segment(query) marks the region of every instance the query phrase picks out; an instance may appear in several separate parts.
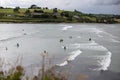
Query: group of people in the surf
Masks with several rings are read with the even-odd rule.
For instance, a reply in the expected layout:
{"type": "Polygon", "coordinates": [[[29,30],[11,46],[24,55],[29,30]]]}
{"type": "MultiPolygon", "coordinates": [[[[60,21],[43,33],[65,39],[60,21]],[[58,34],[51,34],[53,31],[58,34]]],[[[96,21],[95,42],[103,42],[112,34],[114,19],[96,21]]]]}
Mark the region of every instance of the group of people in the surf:
{"type": "MultiPolygon", "coordinates": [[[[65,40],[62,39],[61,38],[59,42],[61,43],[65,40]]],[[[64,46],[63,49],[66,50],[67,48],[68,47],[64,46]]],[[[90,38],[87,40],[92,41],[92,39],[90,38]]],[[[70,39],[72,39],[72,36],[69,36],[70,39]]]]}
{"type": "MultiPolygon", "coordinates": [[[[20,44],[18,43],[17,42],[16,47],[19,48],[20,44]]],[[[6,52],[8,49],[8,47],[5,47],[6,52]]]]}
{"type": "MultiPolygon", "coordinates": [[[[27,33],[23,33],[23,35],[27,35],[27,33]]],[[[24,29],[21,30],[24,31],[24,29]]]]}
{"type": "MultiPolygon", "coordinates": [[[[17,42],[16,47],[19,48],[20,44],[18,43],[17,42]]],[[[8,47],[5,47],[6,52],[8,49],[8,47]]],[[[27,35],[27,33],[23,33],[23,35],[27,35]]],[[[21,30],[24,31],[24,29],[21,30]]]]}

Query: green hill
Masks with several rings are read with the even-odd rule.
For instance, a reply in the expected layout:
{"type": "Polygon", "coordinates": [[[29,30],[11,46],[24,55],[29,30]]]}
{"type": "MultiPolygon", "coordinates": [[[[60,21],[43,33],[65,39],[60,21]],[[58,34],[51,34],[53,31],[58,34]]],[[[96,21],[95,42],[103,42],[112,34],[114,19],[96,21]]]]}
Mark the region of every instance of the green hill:
{"type": "Polygon", "coordinates": [[[0,8],[0,22],[9,22],[20,23],[29,22],[34,23],[49,22],[55,22],[60,23],[58,22],[73,23],[119,23],[120,21],[120,15],[114,15],[98,14],[87,14],[80,12],[76,10],[72,11],[68,11],[62,10],[56,8],[52,9],[48,9],[47,7],[43,8],[39,7],[35,8],[31,7],[33,8],[21,8],[17,7],[15,8],[0,8]]]}

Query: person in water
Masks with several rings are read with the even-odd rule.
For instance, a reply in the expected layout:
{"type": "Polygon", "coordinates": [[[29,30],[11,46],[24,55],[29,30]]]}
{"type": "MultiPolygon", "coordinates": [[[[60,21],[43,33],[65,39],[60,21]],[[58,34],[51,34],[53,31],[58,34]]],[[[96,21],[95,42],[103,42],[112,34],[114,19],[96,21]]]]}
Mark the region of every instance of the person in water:
{"type": "Polygon", "coordinates": [[[70,39],[72,39],[72,36],[69,36],[70,39]]]}
{"type": "Polygon", "coordinates": [[[23,35],[27,35],[25,32],[23,35]]]}
{"type": "Polygon", "coordinates": [[[6,49],[5,47],[6,51],[8,50],[7,46],[6,49]]]}
{"type": "Polygon", "coordinates": [[[19,47],[19,43],[17,43],[17,47],[19,47]]]}
{"type": "Polygon", "coordinates": [[[60,42],[63,42],[63,39],[60,39],[60,42]]]}
{"type": "Polygon", "coordinates": [[[91,41],[91,38],[89,38],[89,41],[91,41]]]}
{"type": "Polygon", "coordinates": [[[64,50],[66,50],[66,46],[64,46],[64,50]]]}

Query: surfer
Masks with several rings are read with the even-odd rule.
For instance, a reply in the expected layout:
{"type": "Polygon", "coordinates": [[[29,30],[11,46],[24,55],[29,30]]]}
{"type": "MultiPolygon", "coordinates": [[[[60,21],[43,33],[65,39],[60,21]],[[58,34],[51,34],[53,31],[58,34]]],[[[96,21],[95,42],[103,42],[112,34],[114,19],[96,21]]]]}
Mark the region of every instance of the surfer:
{"type": "Polygon", "coordinates": [[[19,47],[19,43],[17,43],[17,49],[19,47]]]}
{"type": "Polygon", "coordinates": [[[72,39],[72,36],[69,36],[70,39],[72,39]]]}
{"type": "Polygon", "coordinates": [[[27,35],[25,32],[23,35],[27,35]]]}
{"type": "Polygon", "coordinates": [[[66,46],[64,46],[64,50],[66,50],[66,46]]]}
{"type": "Polygon", "coordinates": [[[63,39],[60,39],[60,42],[63,42],[63,39]]]}
{"type": "Polygon", "coordinates": [[[100,73],[103,73],[104,71],[105,70],[100,70],[100,73]]]}
{"type": "Polygon", "coordinates": [[[89,41],[91,41],[91,38],[89,38],[89,41]]]}
{"type": "Polygon", "coordinates": [[[6,49],[5,47],[6,51],[8,50],[7,46],[6,49]]]}

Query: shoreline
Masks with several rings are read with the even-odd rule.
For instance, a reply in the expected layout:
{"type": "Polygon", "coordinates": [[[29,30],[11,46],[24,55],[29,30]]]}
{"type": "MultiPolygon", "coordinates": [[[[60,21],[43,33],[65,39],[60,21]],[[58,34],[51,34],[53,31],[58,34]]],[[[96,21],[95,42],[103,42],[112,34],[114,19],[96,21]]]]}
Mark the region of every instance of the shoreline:
{"type": "Polygon", "coordinates": [[[50,24],[60,24],[58,23],[63,24],[120,24],[120,23],[99,23],[91,22],[93,23],[81,22],[0,22],[0,24],[6,23],[7,24],[12,24],[10,23],[19,24],[47,24],[45,23],[50,24]]]}

